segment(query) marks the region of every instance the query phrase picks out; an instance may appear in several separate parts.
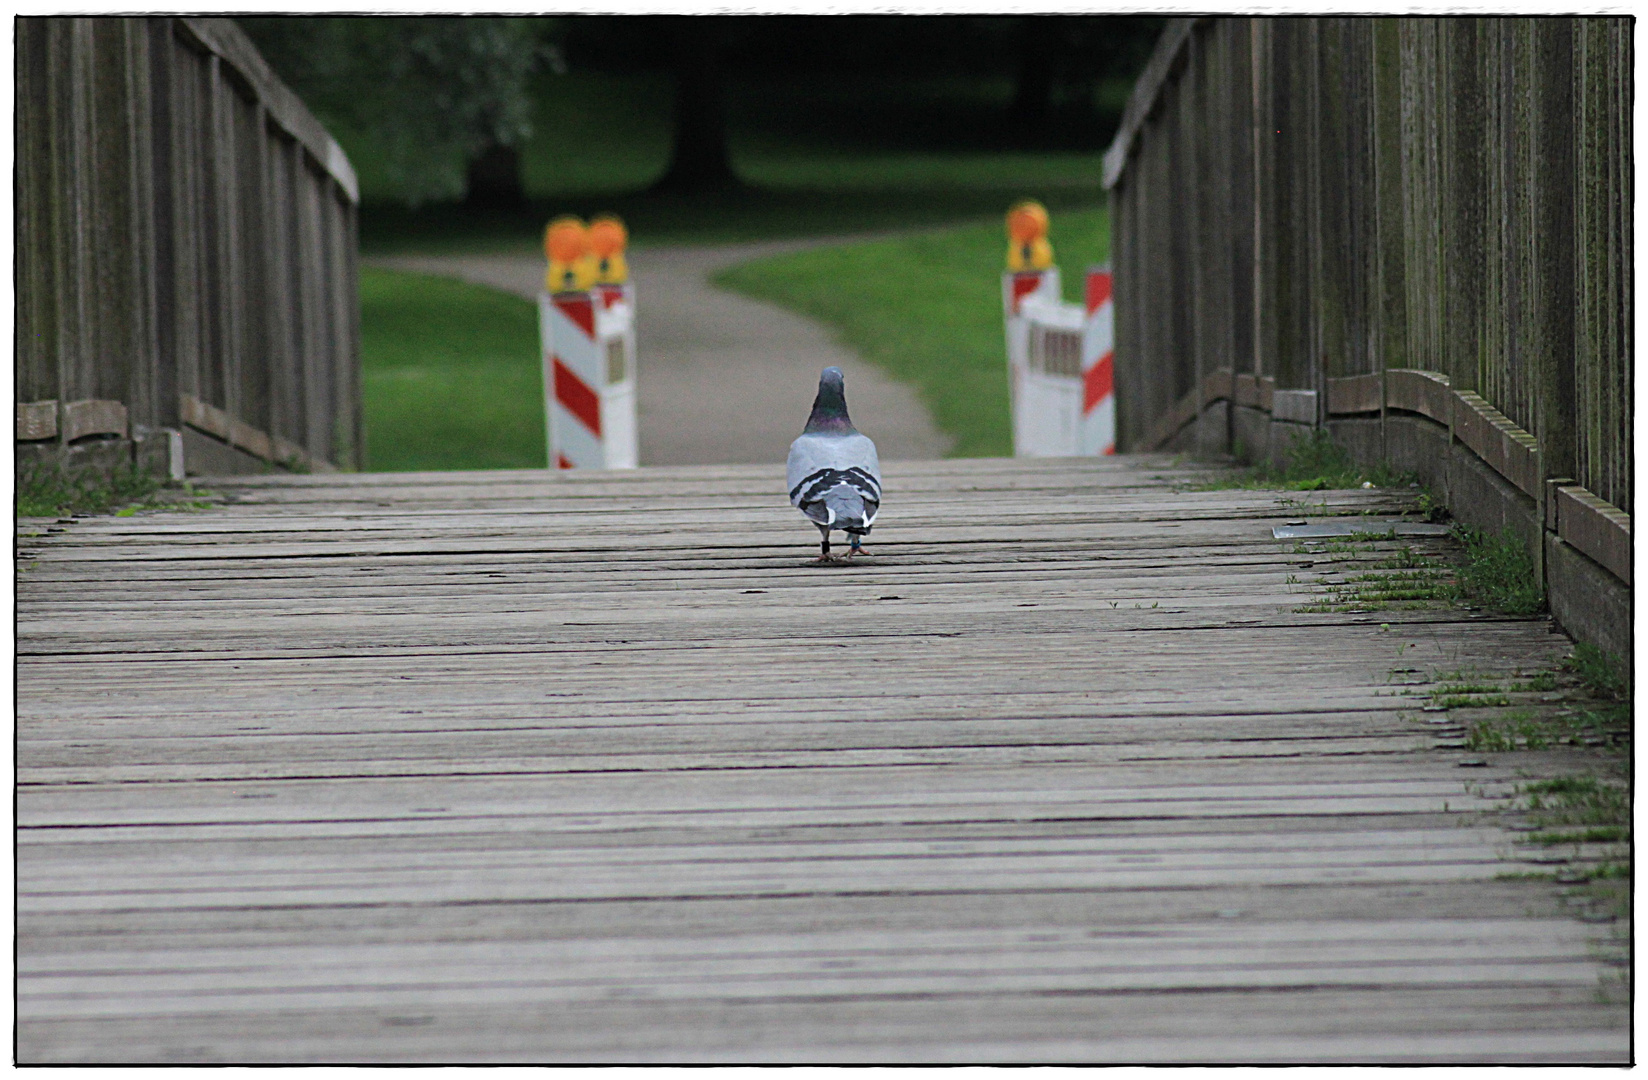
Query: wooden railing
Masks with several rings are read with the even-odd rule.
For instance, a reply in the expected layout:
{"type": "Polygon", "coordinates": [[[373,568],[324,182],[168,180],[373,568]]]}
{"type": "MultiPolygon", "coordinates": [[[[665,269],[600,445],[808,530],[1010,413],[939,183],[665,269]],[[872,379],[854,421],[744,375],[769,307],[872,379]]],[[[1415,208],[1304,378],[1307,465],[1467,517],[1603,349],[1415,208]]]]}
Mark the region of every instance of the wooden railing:
{"type": "Polygon", "coordinates": [[[1185,18],[1169,24],[1134,92],[1104,166],[1111,197],[1116,306],[1115,377],[1120,447],[1275,456],[1276,435],[1325,426],[1339,437],[1370,417],[1380,431],[1359,444],[1377,455],[1416,457],[1415,441],[1433,438],[1407,422],[1422,417],[1445,430],[1447,452],[1471,452],[1530,503],[1520,510],[1629,583],[1632,479],[1631,20],[1619,18],[1333,18],[1185,18]]]}
{"type": "Polygon", "coordinates": [[[356,180],[339,146],[228,20],[185,18],[19,18],[16,29],[16,391],[19,450],[60,461],[87,442],[126,446],[146,468],[181,445],[190,472],[233,472],[273,464],[302,470],[359,467],[363,449],[358,351],[356,180]]]}
{"type": "Polygon", "coordinates": [[[1323,390],[1327,378],[1408,367],[1443,372],[1455,388],[1475,391],[1541,442],[1549,475],[1567,475],[1623,510],[1631,506],[1631,25],[1627,19],[1289,19],[1179,19],[1166,30],[1105,160],[1112,194],[1117,282],[1117,377],[1124,445],[1141,448],[1155,424],[1202,376],[1220,368],[1274,378],[1280,387],[1323,390]]]}

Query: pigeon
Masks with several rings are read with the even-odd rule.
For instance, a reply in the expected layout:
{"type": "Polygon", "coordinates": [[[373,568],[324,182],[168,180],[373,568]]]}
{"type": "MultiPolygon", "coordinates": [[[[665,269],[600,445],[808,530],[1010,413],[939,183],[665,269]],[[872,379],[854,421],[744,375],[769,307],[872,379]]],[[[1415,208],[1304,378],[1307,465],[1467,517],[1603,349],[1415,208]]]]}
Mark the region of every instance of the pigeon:
{"type": "Polygon", "coordinates": [[[878,512],[881,493],[878,455],[873,441],[855,429],[848,415],[844,394],[844,376],[840,369],[832,366],[823,370],[812,411],[802,434],[792,443],[787,460],[787,479],[791,503],[819,528],[822,535],[821,563],[831,561],[830,531],[844,530],[851,541],[848,556],[866,554],[861,547],[862,538],[870,531],[878,512]]]}

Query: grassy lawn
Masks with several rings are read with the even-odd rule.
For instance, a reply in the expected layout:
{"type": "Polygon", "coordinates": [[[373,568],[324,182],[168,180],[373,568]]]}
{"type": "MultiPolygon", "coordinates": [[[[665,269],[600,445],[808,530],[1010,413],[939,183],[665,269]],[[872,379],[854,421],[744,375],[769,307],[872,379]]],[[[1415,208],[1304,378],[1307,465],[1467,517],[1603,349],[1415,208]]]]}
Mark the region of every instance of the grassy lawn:
{"type": "Polygon", "coordinates": [[[361,273],[363,389],[368,470],[421,470],[544,467],[547,460],[536,310],[530,302],[494,290],[446,279],[363,267],[361,273]]]}
{"type": "MultiPolygon", "coordinates": [[[[1012,451],[999,279],[1007,241],[999,220],[926,234],[831,248],[766,259],[731,268],[715,278],[719,285],[802,312],[835,328],[841,341],[898,379],[916,386],[939,427],[957,438],[951,454],[958,457],[1009,455],[1012,451]]],[[[1109,236],[1107,212],[1101,208],[1054,215],[1051,232],[1068,300],[1079,301],[1085,267],[1107,257],[1109,236]]]]}

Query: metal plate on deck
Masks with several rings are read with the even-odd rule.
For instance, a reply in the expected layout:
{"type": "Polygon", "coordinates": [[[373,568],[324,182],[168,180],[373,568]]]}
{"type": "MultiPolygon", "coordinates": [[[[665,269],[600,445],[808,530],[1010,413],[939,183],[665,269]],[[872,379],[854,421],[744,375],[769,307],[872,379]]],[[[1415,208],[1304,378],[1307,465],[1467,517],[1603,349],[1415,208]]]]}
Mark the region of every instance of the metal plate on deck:
{"type": "Polygon", "coordinates": [[[1433,536],[1448,535],[1450,526],[1423,522],[1357,519],[1319,524],[1290,524],[1273,526],[1272,531],[1275,539],[1294,539],[1340,537],[1370,534],[1393,534],[1397,536],[1433,536]]]}

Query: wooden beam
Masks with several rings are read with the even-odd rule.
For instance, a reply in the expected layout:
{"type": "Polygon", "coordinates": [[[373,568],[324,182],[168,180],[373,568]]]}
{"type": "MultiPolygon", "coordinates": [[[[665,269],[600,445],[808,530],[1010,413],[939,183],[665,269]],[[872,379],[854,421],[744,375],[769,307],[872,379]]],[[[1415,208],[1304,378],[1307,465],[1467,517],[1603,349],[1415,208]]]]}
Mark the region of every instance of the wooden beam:
{"type": "Polygon", "coordinates": [[[128,435],[128,421],[126,405],[118,401],[95,399],[83,399],[64,403],[62,411],[62,435],[64,443],[92,435],[112,435],[124,438],[128,435]]]}
{"type": "Polygon", "coordinates": [[[1271,413],[1274,420],[1315,425],[1318,419],[1318,406],[1316,390],[1279,389],[1273,391],[1271,413]]]}
{"type": "Polygon", "coordinates": [[[1492,468],[1529,496],[1537,500],[1541,494],[1542,477],[1539,462],[1538,442],[1473,391],[1454,391],[1453,431],[1455,436],[1492,468]]]}
{"type": "Polygon", "coordinates": [[[1383,377],[1379,374],[1360,375],[1327,379],[1327,412],[1331,415],[1348,415],[1380,412],[1383,404],[1383,377]]]}
{"type": "Polygon", "coordinates": [[[297,444],[278,436],[273,436],[231,416],[224,411],[189,394],[179,396],[180,414],[184,423],[265,461],[285,467],[315,472],[336,472],[336,465],[314,456],[297,444]]]}
{"type": "Polygon", "coordinates": [[[1451,422],[1453,407],[1448,393],[1449,377],[1438,372],[1409,369],[1390,369],[1385,372],[1387,408],[1416,412],[1446,426],[1451,422]]]}
{"type": "Polygon", "coordinates": [[[1574,485],[1557,487],[1557,530],[1560,537],[1607,569],[1627,585],[1632,584],[1632,540],[1631,517],[1581,486],[1574,485]]]}
{"type": "Polygon", "coordinates": [[[16,441],[35,441],[55,438],[58,434],[58,402],[53,400],[18,403],[15,408],[16,441]]]}

